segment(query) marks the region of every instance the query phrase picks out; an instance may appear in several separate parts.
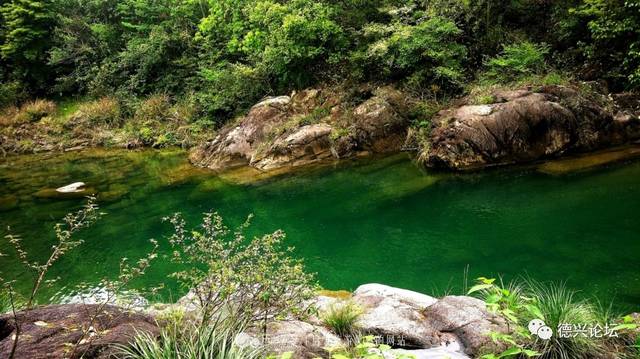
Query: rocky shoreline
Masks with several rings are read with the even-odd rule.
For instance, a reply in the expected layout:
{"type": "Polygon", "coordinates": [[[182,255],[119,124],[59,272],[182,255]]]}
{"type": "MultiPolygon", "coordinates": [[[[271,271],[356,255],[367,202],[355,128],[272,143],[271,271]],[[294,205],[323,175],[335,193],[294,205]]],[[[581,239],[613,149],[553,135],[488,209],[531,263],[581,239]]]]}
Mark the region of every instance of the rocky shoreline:
{"type": "MultiPolygon", "coordinates": [[[[436,298],[420,293],[379,284],[366,284],[359,287],[351,294],[333,295],[329,292],[323,292],[308,303],[320,313],[349,300],[364,309],[357,325],[363,334],[375,335],[380,342],[398,349],[398,353],[411,354],[417,359],[451,358],[456,359],[475,357],[487,351],[497,351],[504,349],[490,339],[489,333],[508,333],[509,329],[505,320],[499,316],[488,311],[484,302],[476,298],[464,296],[448,296],[436,298]]],[[[36,359],[40,358],[63,357],[68,354],[69,343],[80,343],[71,358],[111,358],[114,353],[114,345],[124,345],[137,333],[143,331],[156,335],[160,332],[162,313],[179,309],[187,313],[197,310],[188,294],[175,304],[159,304],[140,312],[112,306],[73,304],[44,306],[25,312],[20,312],[17,317],[22,326],[21,341],[15,358],[36,359]],[[92,326],[90,334],[83,336],[88,326],[92,326]],[[98,313],[94,320],[90,314],[94,312],[98,313]]],[[[294,358],[304,358],[327,357],[326,348],[343,347],[350,344],[325,326],[316,314],[303,319],[292,318],[271,322],[267,329],[267,343],[259,329],[249,329],[239,334],[236,339],[237,345],[267,349],[271,353],[278,354],[292,351],[294,358]]],[[[15,328],[12,314],[0,315],[0,355],[7,356],[10,350],[15,328]]]]}
{"type": "Polygon", "coordinates": [[[374,153],[397,152],[403,150],[414,150],[419,161],[427,167],[455,170],[464,170],[558,158],[566,155],[585,153],[629,143],[640,140],[640,96],[629,93],[612,95],[584,84],[580,86],[546,86],[505,91],[494,91],[486,104],[475,105],[470,97],[459,100],[451,107],[441,111],[433,118],[427,135],[419,136],[408,117],[412,104],[401,92],[391,87],[383,87],[372,90],[368,98],[350,107],[340,97],[332,97],[319,90],[306,90],[292,95],[271,98],[257,104],[239,121],[222,129],[214,139],[193,149],[189,158],[194,165],[215,170],[222,170],[239,166],[249,166],[262,170],[269,170],[300,166],[330,159],[335,160],[374,153]],[[322,116],[309,120],[316,109],[326,109],[322,116]]]}
{"type": "MultiPolygon", "coordinates": [[[[466,170],[555,159],[598,151],[640,141],[640,95],[633,93],[610,94],[596,83],[575,83],[570,85],[530,86],[512,90],[496,89],[481,97],[470,95],[452,102],[444,109],[431,116],[420,110],[421,102],[392,86],[363,85],[347,90],[340,88],[307,89],[287,95],[267,98],[253,106],[247,113],[214,133],[211,139],[193,144],[188,158],[193,165],[220,172],[245,166],[264,172],[280,172],[308,165],[370,155],[409,152],[425,167],[449,170],[466,170]]],[[[58,141],[55,146],[39,137],[35,130],[33,144],[42,143],[35,150],[39,152],[60,150],[73,151],[100,145],[89,141],[58,141]]],[[[0,136],[0,144],[29,140],[28,129],[20,127],[15,139],[0,136]]],[[[130,149],[141,146],[124,141],[120,145],[130,149]]],[[[29,126],[47,126],[37,123],[29,126]]]]}

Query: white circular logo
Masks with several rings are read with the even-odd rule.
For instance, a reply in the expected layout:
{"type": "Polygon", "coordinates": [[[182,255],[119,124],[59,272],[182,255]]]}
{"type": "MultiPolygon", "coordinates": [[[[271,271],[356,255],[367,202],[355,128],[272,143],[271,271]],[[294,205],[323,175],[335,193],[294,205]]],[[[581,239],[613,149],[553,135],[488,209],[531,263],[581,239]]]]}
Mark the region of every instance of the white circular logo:
{"type": "Polygon", "coordinates": [[[538,330],[542,327],[546,325],[545,324],[542,320],[538,319],[532,319],[528,324],[528,329],[532,335],[537,335],[538,330]]]}
{"type": "Polygon", "coordinates": [[[547,340],[551,338],[553,333],[551,328],[545,325],[540,328],[539,328],[537,333],[538,337],[544,340],[547,340]]]}
{"type": "Polygon", "coordinates": [[[528,324],[528,329],[532,335],[535,335],[544,340],[548,340],[552,337],[553,333],[552,329],[545,324],[542,320],[538,319],[532,319],[528,324]]]}

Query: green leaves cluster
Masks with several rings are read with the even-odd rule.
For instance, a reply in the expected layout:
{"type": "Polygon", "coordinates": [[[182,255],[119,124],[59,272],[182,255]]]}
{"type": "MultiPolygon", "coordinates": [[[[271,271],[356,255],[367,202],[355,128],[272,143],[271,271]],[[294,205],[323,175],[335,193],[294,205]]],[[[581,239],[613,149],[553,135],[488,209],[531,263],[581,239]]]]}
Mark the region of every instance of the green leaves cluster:
{"type": "Polygon", "coordinates": [[[406,82],[416,88],[434,85],[451,89],[461,85],[464,78],[463,60],[467,53],[465,46],[460,43],[462,32],[453,21],[439,16],[421,19],[416,23],[405,23],[398,19],[390,24],[371,23],[364,27],[364,38],[368,45],[352,55],[352,59],[358,66],[358,70],[384,78],[406,78],[406,82]]]}
{"type": "Polygon", "coordinates": [[[634,330],[638,326],[631,317],[625,319],[611,313],[609,308],[602,308],[576,296],[576,292],[569,289],[562,283],[542,283],[528,279],[505,284],[492,278],[479,277],[475,285],[469,289],[468,294],[476,295],[485,301],[488,310],[498,314],[507,321],[509,333],[489,333],[493,342],[505,344],[508,348],[500,353],[491,353],[484,355],[483,359],[540,357],[551,358],[585,358],[601,356],[609,352],[612,346],[624,345],[626,339],[622,340],[616,337],[590,338],[581,336],[562,338],[557,335],[556,329],[562,324],[612,326],[621,332],[621,337],[625,337],[625,331],[634,330]],[[530,334],[527,325],[531,319],[539,319],[554,330],[554,336],[548,340],[542,340],[530,334]]]}
{"type": "Polygon", "coordinates": [[[174,249],[173,261],[186,268],[173,274],[183,287],[190,291],[195,303],[200,308],[201,323],[215,328],[222,323],[233,323],[240,326],[262,324],[264,331],[269,321],[283,318],[288,315],[304,315],[305,309],[303,303],[313,295],[315,286],[312,275],[305,272],[302,261],[291,257],[292,248],[282,248],[282,242],[285,236],[283,232],[279,231],[251,239],[247,238],[244,233],[249,225],[250,216],[246,222],[233,231],[228,228],[217,213],[206,213],[199,229],[187,230],[185,221],[178,214],[166,219],[174,226],[175,231],[169,240],[174,249]]]}
{"type": "Polygon", "coordinates": [[[547,64],[544,57],[550,52],[549,46],[545,44],[536,44],[528,41],[518,43],[505,45],[501,54],[488,60],[485,64],[486,70],[483,75],[488,79],[500,82],[508,82],[544,73],[547,69],[547,64]]]}
{"type": "Polygon", "coordinates": [[[580,0],[558,1],[519,0],[376,0],[372,1],[294,0],[6,0],[0,8],[0,105],[15,104],[29,97],[89,95],[93,97],[112,96],[121,100],[165,93],[175,99],[191,96],[199,109],[198,116],[210,123],[222,124],[266,95],[281,94],[303,87],[329,83],[371,81],[400,83],[416,95],[442,98],[460,94],[465,81],[472,80],[473,74],[487,70],[485,77],[497,82],[509,82],[524,76],[538,75],[555,68],[576,72],[586,79],[606,79],[614,89],[637,88],[640,83],[640,0],[580,0]]]}

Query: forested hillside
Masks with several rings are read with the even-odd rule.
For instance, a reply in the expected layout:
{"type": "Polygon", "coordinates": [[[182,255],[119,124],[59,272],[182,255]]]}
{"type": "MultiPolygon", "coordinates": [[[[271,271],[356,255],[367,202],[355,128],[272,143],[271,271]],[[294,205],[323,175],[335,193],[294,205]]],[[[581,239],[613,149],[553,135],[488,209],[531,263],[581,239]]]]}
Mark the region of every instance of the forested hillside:
{"type": "Polygon", "coordinates": [[[209,0],[4,0],[0,9],[0,104],[4,107],[36,98],[68,99],[72,97],[90,99],[106,98],[119,104],[118,115],[125,117],[137,111],[145,98],[160,95],[164,106],[179,106],[178,115],[204,126],[218,127],[266,95],[275,95],[310,86],[370,82],[395,84],[421,99],[439,99],[464,94],[471,82],[510,82],[537,75],[551,75],[550,82],[569,77],[585,80],[604,80],[611,90],[636,89],[640,84],[640,0],[424,0],[342,0],[209,0]]]}

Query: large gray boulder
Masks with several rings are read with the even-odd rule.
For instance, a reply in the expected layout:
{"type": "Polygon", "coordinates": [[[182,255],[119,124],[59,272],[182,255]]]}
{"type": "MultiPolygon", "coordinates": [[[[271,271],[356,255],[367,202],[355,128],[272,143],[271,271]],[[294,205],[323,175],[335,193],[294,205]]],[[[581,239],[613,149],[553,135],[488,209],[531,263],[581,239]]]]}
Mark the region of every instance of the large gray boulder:
{"type": "Polygon", "coordinates": [[[270,98],[253,106],[246,116],[220,130],[214,139],[193,149],[190,154],[190,161],[195,165],[216,170],[221,170],[247,165],[263,170],[300,166],[330,159],[345,158],[367,153],[398,152],[405,141],[408,125],[405,95],[391,87],[382,87],[362,92],[365,97],[354,104],[345,94],[327,90],[310,89],[287,96],[270,98]]]}
{"type": "Polygon", "coordinates": [[[353,300],[363,307],[365,311],[359,322],[360,329],[366,333],[376,335],[384,342],[394,347],[409,349],[428,349],[439,348],[444,351],[475,356],[483,350],[501,350],[489,337],[490,332],[508,332],[506,322],[498,316],[489,312],[482,301],[469,297],[448,296],[438,300],[423,294],[376,284],[368,284],[358,288],[354,293],[353,300]]]}
{"type": "Polygon", "coordinates": [[[494,103],[483,105],[464,105],[441,111],[434,119],[428,148],[424,148],[421,157],[428,166],[455,169],[470,169],[488,166],[527,162],[541,159],[557,157],[567,153],[592,151],[600,148],[622,144],[640,138],[640,122],[638,118],[639,96],[624,96],[608,97],[598,92],[563,86],[546,86],[535,90],[527,89],[494,93],[494,103]]]}

